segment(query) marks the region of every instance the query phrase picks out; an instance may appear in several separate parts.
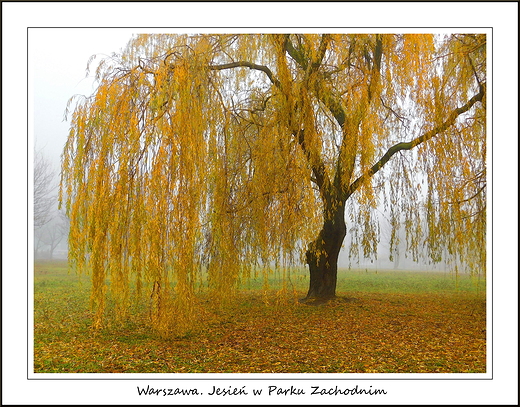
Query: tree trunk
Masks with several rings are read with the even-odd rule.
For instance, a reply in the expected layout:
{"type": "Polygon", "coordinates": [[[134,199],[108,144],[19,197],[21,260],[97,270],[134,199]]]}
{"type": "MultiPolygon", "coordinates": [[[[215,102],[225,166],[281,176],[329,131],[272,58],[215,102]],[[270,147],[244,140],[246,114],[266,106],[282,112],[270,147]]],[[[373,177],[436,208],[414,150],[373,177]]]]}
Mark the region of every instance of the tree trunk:
{"type": "Polygon", "coordinates": [[[337,268],[338,257],[346,234],[346,226],[344,216],[344,203],[340,203],[326,211],[324,224],[317,238],[310,244],[306,254],[306,263],[308,264],[310,273],[310,283],[307,295],[301,302],[324,302],[334,298],[336,294],[337,268]]]}

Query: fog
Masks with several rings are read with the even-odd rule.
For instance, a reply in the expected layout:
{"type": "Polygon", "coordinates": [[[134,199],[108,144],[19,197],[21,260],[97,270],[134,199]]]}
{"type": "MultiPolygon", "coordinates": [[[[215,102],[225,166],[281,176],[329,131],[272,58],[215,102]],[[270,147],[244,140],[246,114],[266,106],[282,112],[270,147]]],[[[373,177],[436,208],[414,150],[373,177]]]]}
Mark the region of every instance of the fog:
{"type": "Polygon", "coordinates": [[[60,166],[60,157],[68,134],[70,123],[64,120],[64,115],[68,100],[75,94],[89,95],[95,90],[92,76],[85,78],[87,62],[92,55],[99,54],[98,58],[94,61],[94,70],[96,65],[103,57],[122,50],[131,37],[132,31],[121,29],[74,29],[30,28],[29,33],[29,76],[30,84],[32,78],[32,98],[33,126],[29,130],[30,141],[36,142],[36,146],[42,149],[57,170],[60,166]]]}
{"type": "MultiPolygon", "coordinates": [[[[131,37],[132,31],[121,29],[85,29],[29,28],[28,33],[29,125],[29,157],[33,156],[31,147],[42,154],[49,163],[54,179],[51,188],[55,203],[52,209],[51,220],[39,230],[35,230],[33,237],[34,257],[41,259],[67,259],[67,239],[63,234],[66,227],[64,220],[58,212],[57,196],[62,153],[70,127],[70,117],[65,121],[65,109],[70,98],[74,95],[82,95],[89,96],[96,89],[92,75],[86,78],[87,62],[92,55],[98,55],[93,63],[91,72],[95,71],[98,62],[104,57],[121,51],[131,37]]],[[[32,160],[29,160],[29,170],[32,174],[32,160]]]]}

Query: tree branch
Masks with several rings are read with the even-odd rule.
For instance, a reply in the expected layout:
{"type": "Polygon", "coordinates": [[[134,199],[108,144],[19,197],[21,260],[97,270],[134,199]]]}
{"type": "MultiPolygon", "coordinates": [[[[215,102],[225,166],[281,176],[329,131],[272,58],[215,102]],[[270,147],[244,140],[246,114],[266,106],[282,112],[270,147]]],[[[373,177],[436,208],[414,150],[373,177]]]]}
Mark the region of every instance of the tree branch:
{"type": "Polygon", "coordinates": [[[326,171],[325,165],[321,159],[310,151],[307,145],[305,137],[305,132],[302,128],[297,134],[293,133],[293,135],[296,139],[301,147],[310,165],[313,175],[311,179],[317,186],[324,203],[327,195],[330,191],[330,180],[326,171]]]}
{"type": "Polygon", "coordinates": [[[247,61],[236,61],[231,63],[215,65],[210,65],[207,67],[211,70],[222,70],[235,68],[240,67],[247,67],[247,68],[261,71],[265,73],[273,84],[280,89],[280,81],[275,78],[272,72],[267,66],[255,64],[247,61]]]}
{"type": "Polygon", "coordinates": [[[320,45],[318,50],[318,54],[316,60],[311,62],[311,68],[310,68],[312,72],[316,71],[321,65],[329,44],[330,40],[330,35],[326,34],[323,34],[321,38],[320,45]]]}
{"type": "MultiPolygon", "coordinates": [[[[328,186],[330,182],[326,173],[325,166],[321,160],[316,164],[316,158],[308,148],[305,138],[303,128],[297,134],[293,134],[300,145],[309,162],[314,175],[315,181],[322,195],[325,194],[325,190],[328,186]]],[[[279,80],[275,78],[271,70],[265,66],[256,64],[246,61],[238,61],[225,64],[215,65],[211,65],[207,68],[211,70],[220,70],[231,69],[239,67],[245,67],[261,71],[265,73],[273,84],[280,89],[281,84],[279,80]]]]}
{"type": "MultiPolygon", "coordinates": [[[[333,97],[330,91],[321,90],[317,84],[316,85],[315,91],[318,98],[329,110],[341,128],[343,128],[346,119],[346,115],[340,99],[333,97]]],[[[285,44],[285,48],[290,57],[306,72],[309,62],[305,58],[300,50],[296,49],[287,36],[285,44]]],[[[323,39],[320,46],[319,57],[320,64],[325,53],[328,42],[323,39]]],[[[312,68],[315,70],[319,67],[319,65],[312,68]]]]}
{"type": "Polygon", "coordinates": [[[486,83],[481,84],[479,93],[475,95],[463,106],[453,110],[446,121],[420,136],[408,142],[401,142],[389,148],[385,154],[366,172],[358,178],[346,189],[344,199],[348,199],[352,193],[360,187],[360,185],[379,171],[390,159],[396,153],[403,150],[410,150],[419,145],[431,139],[440,133],[441,133],[453,125],[458,117],[470,109],[475,103],[480,102],[484,99],[486,91],[486,83]]]}
{"type": "Polygon", "coordinates": [[[306,70],[308,66],[308,62],[301,51],[301,50],[295,48],[289,38],[289,34],[288,33],[285,37],[285,49],[289,55],[293,60],[297,62],[304,71],[306,70]]]}

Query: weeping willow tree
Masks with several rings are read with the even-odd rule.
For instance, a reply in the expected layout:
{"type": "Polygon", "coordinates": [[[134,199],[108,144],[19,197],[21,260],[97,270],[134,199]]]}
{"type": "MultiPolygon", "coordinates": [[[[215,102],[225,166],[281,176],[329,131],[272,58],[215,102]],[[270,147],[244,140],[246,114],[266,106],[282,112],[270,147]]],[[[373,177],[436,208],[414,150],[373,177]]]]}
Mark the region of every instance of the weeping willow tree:
{"type": "Polygon", "coordinates": [[[380,237],[377,210],[385,210],[391,223],[390,250],[395,253],[403,227],[408,251],[416,260],[422,255],[435,262],[448,258],[474,272],[485,272],[486,188],[486,35],[297,34],[231,35],[135,35],[122,54],[102,60],[94,74],[98,83],[95,93],[76,102],[71,118],[71,129],[62,158],[61,200],[70,218],[69,260],[78,270],[90,270],[93,284],[91,301],[96,311],[95,325],[101,325],[107,296],[113,296],[118,315],[124,315],[134,296],[146,289],[151,301],[152,324],[163,332],[193,316],[197,285],[204,276],[214,298],[226,297],[249,272],[282,261],[288,264],[307,264],[310,275],[307,302],[335,297],[338,256],[349,226],[353,250],[374,257],[380,237]]]}

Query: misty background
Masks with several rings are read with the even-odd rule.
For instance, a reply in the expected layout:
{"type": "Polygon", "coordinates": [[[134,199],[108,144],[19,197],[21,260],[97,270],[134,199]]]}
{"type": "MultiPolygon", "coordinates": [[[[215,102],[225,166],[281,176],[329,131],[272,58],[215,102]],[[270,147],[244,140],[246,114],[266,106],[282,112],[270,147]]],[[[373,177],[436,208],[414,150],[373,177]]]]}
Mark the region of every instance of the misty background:
{"type": "Polygon", "coordinates": [[[88,96],[95,91],[94,79],[92,74],[100,61],[113,53],[120,53],[132,35],[132,31],[121,29],[101,29],[32,28],[28,30],[29,128],[29,149],[33,148],[34,160],[29,160],[30,174],[32,174],[32,162],[45,161],[47,171],[53,175],[48,193],[53,201],[48,218],[43,225],[35,225],[33,246],[35,259],[67,259],[67,238],[68,230],[67,219],[58,210],[58,189],[61,166],[61,157],[70,127],[70,115],[65,121],[65,109],[70,98],[77,94],[88,96]],[[87,78],[86,73],[87,62],[92,55],[97,55],[91,66],[91,73],[87,78]]]}

